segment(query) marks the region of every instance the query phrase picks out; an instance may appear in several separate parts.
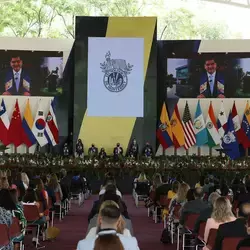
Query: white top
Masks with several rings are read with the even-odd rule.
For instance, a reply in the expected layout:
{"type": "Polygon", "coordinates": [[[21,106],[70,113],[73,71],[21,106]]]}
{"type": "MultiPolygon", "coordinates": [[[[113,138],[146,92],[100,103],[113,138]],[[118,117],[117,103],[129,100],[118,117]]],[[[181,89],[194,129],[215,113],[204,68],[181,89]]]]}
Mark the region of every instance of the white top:
{"type": "MultiPolygon", "coordinates": [[[[96,236],[97,227],[92,227],[89,232],[86,236],[85,239],[93,238],[97,237],[96,236]]],[[[129,230],[125,228],[122,235],[124,236],[131,237],[131,234],[129,230]]]]}
{"type": "MultiPolygon", "coordinates": [[[[105,188],[104,188],[100,190],[99,195],[99,196],[105,194],[106,191],[105,188]]],[[[121,198],[122,196],[121,192],[117,189],[116,190],[116,195],[120,196],[121,198]]]]}
{"type": "Polygon", "coordinates": [[[214,74],[209,74],[207,71],[208,81],[209,79],[210,90],[212,94],[213,92],[215,82],[215,78],[216,72],[212,73],[214,74]]]}
{"type": "MultiPolygon", "coordinates": [[[[139,250],[138,244],[136,238],[134,237],[127,237],[123,235],[119,234],[116,234],[119,238],[124,248],[124,250],[139,250]]],[[[77,250],[93,250],[95,245],[95,242],[96,238],[89,238],[87,239],[86,239],[79,241],[77,246],[77,250]]],[[[99,233],[100,234],[108,234],[115,233],[115,231],[113,230],[110,230],[99,233]]]]}

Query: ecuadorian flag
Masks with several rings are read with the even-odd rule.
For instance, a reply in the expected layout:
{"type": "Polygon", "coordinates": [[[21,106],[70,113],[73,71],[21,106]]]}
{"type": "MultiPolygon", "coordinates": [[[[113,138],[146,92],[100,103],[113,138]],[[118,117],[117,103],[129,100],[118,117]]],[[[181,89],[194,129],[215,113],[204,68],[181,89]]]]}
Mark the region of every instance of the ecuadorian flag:
{"type": "Polygon", "coordinates": [[[157,137],[159,141],[160,144],[162,145],[163,149],[167,149],[169,147],[173,145],[172,139],[173,141],[172,129],[171,127],[169,118],[165,103],[163,103],[160,119],[159,126],[157,132],[157,137]]]}
{"type": "Polygon", "coordinates": [[[23,143],[28,147],[29,147],[36,143],[36,139],[33,133],[32,134],[32,129],[34,121],[32,115],[29,100],[28,98],[26,105],[22,122],[23,132],[23,143]]]}

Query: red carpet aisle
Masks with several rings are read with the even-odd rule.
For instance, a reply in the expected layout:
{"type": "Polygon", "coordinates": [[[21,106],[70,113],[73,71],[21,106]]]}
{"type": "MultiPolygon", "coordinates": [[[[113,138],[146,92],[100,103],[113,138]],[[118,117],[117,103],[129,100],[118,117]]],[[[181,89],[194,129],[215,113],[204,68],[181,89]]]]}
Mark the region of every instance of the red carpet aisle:
{"type": "MultiPolygon", "coordinates": [[[[58,238],[53,242],[48,242],[44,244],[46,246],[45,250],[75,250],[79,239],[84,238],[86,233],[87,227],[87,217],[89,212],[96,197],[92,196],[89,200],[85,201],[85,204],[80,208],[75,205],[73,205],[70,212],[61,223],[57,219],[54,226],[60,228],[61,232],[58,238]]],[[[125,196],[124,199],[128,207],[128,211],[131,217],[134,229],[134,233],[138,240],[139,244],[141,250],[172,250],[176,249],[174,246],[161,244],[159,240],[163,228],[162,224],[155,224],[152,219],[147,217],[147,212],[146,208],[142,206],[136,209],[132,196],[125,196]]],[[[28,250],[35,249],[27,240],[27,244],[25,249],[28,250]]],[[[27,237],[30,239],[30,236],[27,237]]]]}

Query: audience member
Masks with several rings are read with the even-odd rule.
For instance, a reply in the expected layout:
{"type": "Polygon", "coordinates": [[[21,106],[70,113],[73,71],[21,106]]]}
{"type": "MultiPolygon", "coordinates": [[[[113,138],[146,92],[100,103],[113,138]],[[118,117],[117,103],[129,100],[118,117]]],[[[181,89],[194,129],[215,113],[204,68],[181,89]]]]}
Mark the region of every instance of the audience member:
{"type": "Polygon", "coordinates": [[[119,220],[121,215],[120,209],[115,205],[110,205],[102,209],[100,213],[98,224],[100,225],[100,229],[98,233],[96,238],[89,238],[78,242],[77,250],[83,250],[87,249],[91,250],[102,250],[106,249],[113,250],[137,250],[139,249],[136,238],[123,236],[122,234],[117,233],[117,228],[119,224],[119,220]]]}
{"type": "MultiPolygon", "coordinates": [[[[211,229],[218,229],[219,226],[224,223],[235,221],[236,219],[232,212],[232,207],[230,201],[225,197],[218,197],[214,203],[214,206],[213,211],[211,216],[212,217],[208,219],[206,224],[204,236],[204,241],[207,243],[210,230],[211,229]]],[[[210,250],[206,247],[204,247],[203,250],[210,250]]]]}
{"type": "Polygon", "coordinates": [[[55,193],[59,193],[60,202],[62,199],[63,201],[63,195],[60,184],[59,185],[58,179],[56,174],[52,174],[54,175],[51,175],[48,185],[48,187],[52,189],[54,192],[55,193]]]}
{"type": "Polygon", "coordinates": [[[185,203],[181,210],[180,215],[181,213],[180,220],[180,224],[183,225],[185,220],[185,217],[189,214],[198,214],[203,210],[207,208],[208,208],[208,204],[204,201],[202,200],[203,196],[203,194],[200,188],[196,188],[193,193],[193,195],[195,199],[193,200],[191,200],[185,203]]]}
{"type": "Polygon", "coordinates": [[[250,213],[250,203],[245,203],[240,206],[237,212],[237,218],[235,221],[226,223],[220,225],[217,232],[215,243],[214,250],[222,250],[222,243],[224,238],[231,237],[246,237],[248,236],[247,231],[247,226],[246,228],[248,218],[250,213]]]}
{"type": "Polygon", "coordinates": [[[180,184],[178,181],[174,181],[172,184],[172,189],[168,191],[167,195],[170,200],[174,197],[176,196],[178,189],[178,188],[180,184]]]}

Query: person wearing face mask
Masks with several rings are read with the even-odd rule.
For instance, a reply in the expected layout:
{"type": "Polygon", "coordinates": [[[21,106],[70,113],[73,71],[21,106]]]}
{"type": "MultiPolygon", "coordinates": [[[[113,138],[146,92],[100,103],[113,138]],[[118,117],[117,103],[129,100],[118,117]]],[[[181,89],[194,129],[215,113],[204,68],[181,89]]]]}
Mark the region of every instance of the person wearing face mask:
{"type": "Polygon", "coordinates": [[[65,143],[63,149],[63,155],[64,157],[68,157],[69,155],[69,148],[67,143],[65,143]]]}
{"type": "Polygon", "coordinates": [[[85,157],[84,156],[84,146],[81,139],[78,139],[77,144],[76,142],[76,147],[75,156],[81,158],[85,157]]]}
{"type": "Polygon", "coordinates": [[[90,158],[94,158],[98,156],[98,148],[94,146],[96,145],[92,144],[88,151],[88,154],[90,158]]]}
{"type": "Polygon", "coordinates": [[[104,148],[101,148],[101,149],[99,153],[99,159],[106,159],[107,155],[104,148]]]}
{"type": "Polygon", "coordinates": [[[133,139],[133,140],[129,148],[128,155],[130,157],[137,159],[139,151],[139,147],[137,142],[136,139],[133,139]]]}
{"type": "Polygon", "coordinates": [[[151,158],[153,155],[153,149],[151,145],[150,146],[149,142],[147,142],[144,148],[142,153],[144,157],[149,158],[151,158]]]}
{"type": "Polygon", "coordinates": [[[117,144],[113,151],[114,158],[115,160],[119,160],[123,155],[123,149],[120,144],[121,143],[117,143],[117,144]]]}
{"type": "Polygon", "coordinates": [[[204,66],[205,72],[200,75],[199,84],[199,89],[197,98],[225,98],[225,80],[223,75],[219,72],[218,71],[216,60],[213,58],[207,58],[205,61],[204,66]]]}

